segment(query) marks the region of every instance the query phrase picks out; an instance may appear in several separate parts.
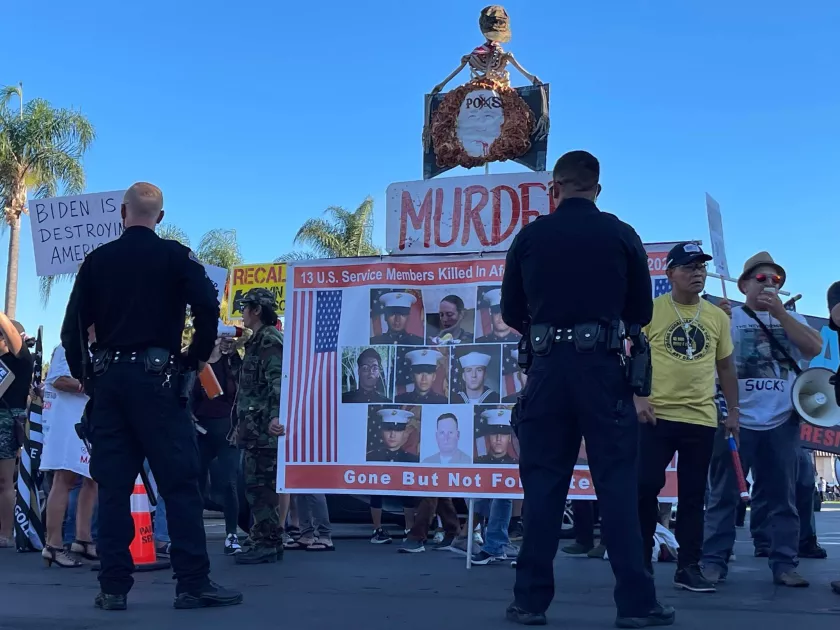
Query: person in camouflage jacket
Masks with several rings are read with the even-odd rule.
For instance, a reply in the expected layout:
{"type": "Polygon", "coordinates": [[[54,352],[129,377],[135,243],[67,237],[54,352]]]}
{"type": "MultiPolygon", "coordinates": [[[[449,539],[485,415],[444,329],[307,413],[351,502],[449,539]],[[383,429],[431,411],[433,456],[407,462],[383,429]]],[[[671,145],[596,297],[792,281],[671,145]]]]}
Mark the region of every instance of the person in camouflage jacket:
{"type": "Polygon", "coordinates": [[[275,326],[278,320],[273,293],[265,289],[251,289],[242,299],[243,324],[255,333],[245,345],[245,355],[241,366],[236,411],[237,426],[235,430],[237,443],[244,452],[243,464],[247,498],[254,520],[250,533],[251,547],[248,551],[235,555],[235,562],[239,564],[257,564],[267,562],[276,562],[282,553],[282,525],[278,511],[279,501],[276,488],[278,437],[285,434],[285,429],[279,420],[279,408],[282,373],[283,339],[275,326]]]}

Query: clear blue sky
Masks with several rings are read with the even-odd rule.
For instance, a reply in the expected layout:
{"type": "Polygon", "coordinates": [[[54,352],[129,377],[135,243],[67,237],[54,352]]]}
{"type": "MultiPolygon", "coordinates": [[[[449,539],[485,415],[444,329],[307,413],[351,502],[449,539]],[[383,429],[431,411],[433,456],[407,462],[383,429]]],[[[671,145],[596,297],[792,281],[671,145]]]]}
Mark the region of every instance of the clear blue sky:
{"type": "MultiPolygon", "coordinates": [[[[95,0],[78,3],[50,0],[12,3],[3,11],[3,26],[17,38],[6,42],[0,62],[0,85],[24,81],[25,97],[44,97],[57,106],[78,106],[96,125],[98,139],[85,161],[89,191],[117,190],[143,179],[163,188],[168,219],[184,228],[195,242],[210,227],[236,228],[246,261],[264,262],[292,249],[292,237],[303,220],[331,205],[356,206],[369,193],[377,204],[375,239],[384,245],[384,193],[389,183],[420,178],[423,95],[457,66],[460,57],[482,42],[476,19],[487,0],[400,2],[267,2],[245,3],[147,0],[140,4],[95,0]]],[[[796,3],[752,0],[567,2],[543,0],[507,0],[514,37],[508,47],[526,68],[551,84],[550,163],[566,150],[584,147],[602,160],[603,206],[633,224],[646,242],[709,238],[704,203],[706,190],[721,203],[730,268],[735,272],[750,255],[767,248],[789,271],[788,290],[804,293],[799,311],[825,316],[825,290],[840,274],[835,256],[840,229],[840,83],[838,79],[840,4],[827,0],[796,3]]],[[[23,223],[18,317],[30,331],[43,323],[50,349],[56,341],[70,285],[59,286],[46,310],[39,303],[28,218],[23,223]]],[[[4,283],[7,234],[2,236],[2,278],[4,283]]]]}

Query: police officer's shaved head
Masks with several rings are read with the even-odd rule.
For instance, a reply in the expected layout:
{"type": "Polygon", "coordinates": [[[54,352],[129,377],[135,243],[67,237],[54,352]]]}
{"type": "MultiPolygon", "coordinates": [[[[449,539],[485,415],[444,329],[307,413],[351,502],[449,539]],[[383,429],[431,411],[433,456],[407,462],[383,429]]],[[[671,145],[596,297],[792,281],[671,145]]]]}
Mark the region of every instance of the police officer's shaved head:
{"type": "Polygon", "coordinates": [[[163,219],[163,198],[162,191],[157,187],[147,182],[136,182],[125,192],[121,210],[126,227],[137,225],[152,228],[163,219]]]}
{"type": "Polygon", "coordinates": [[[579,150],[566,153],[557,160],[553,172],[553,186],[555,198],[582,197],[594,199],[600,191],[599,179],[600,175],[600,166],[598,160],[591,153],[579,150]]]}

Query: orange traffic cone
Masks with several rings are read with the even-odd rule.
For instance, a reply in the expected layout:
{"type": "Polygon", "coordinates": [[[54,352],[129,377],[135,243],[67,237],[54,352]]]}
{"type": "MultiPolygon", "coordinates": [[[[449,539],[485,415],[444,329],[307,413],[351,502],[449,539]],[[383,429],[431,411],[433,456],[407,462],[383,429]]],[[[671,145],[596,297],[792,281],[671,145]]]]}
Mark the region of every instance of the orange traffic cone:
{"type": "Polygon", "coordinates": [[[135,535],[130,545],[130,552],[135,565],[135,571],[141,572],[166,569],[172,566],[168,560],[158,560],[155,547],[149,501],[142,479],[138,476],[131,499],[131,511],[135,526],[135,535]]]}

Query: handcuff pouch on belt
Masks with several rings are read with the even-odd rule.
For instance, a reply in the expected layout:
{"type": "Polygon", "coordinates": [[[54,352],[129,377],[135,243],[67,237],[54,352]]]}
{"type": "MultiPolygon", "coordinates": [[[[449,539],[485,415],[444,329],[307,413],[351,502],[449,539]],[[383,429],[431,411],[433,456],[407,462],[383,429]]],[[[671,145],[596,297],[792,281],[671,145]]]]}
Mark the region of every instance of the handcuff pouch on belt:
{"type": "Polygon", "coordinates": [[[554,326],[543,324],[531,324],[529,331],[530,345],[534,356],[547,356],[550,352],[553,345],[556,330],[554,326]]]}

